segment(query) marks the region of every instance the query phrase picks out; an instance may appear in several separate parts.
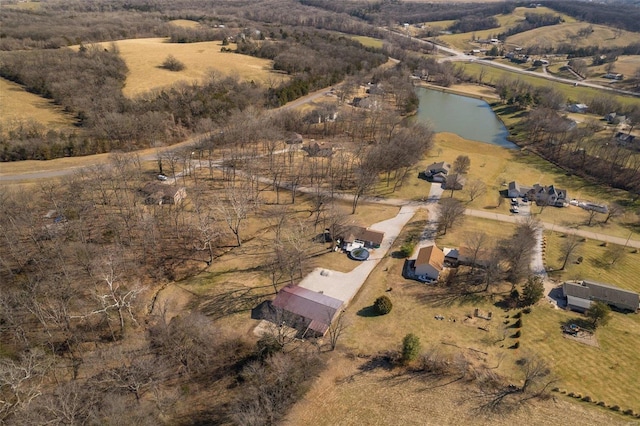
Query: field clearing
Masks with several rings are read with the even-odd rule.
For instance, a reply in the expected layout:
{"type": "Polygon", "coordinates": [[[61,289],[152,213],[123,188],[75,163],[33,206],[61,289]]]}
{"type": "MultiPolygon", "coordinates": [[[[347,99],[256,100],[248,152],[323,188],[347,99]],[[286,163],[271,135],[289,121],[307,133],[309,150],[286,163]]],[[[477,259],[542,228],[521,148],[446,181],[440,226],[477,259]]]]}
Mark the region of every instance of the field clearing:
{"type": "Polygon", "coordinates": [[[63,108],[56,105],[51,101],[34,94],[28,92],[19,84],[0,78],[0,124],[3,128],[2,131],[21,123],[36,122],[48,127],[59,130],[72,128],[75,120],[71,115],[63,112],[63,108]]]}
{"type": "MultiPolygon", "coordinates": [[[[571,22],[575,22],[575,18],[556,12],[551,9],[544,7],[539,7],[534,9],[523,7],[516,7],[512,13],[506,14],[494,15],[498,21],[499,27],[490,29],[471,32],[439,36],[440,39],[448,44],[461,50],[469,50],[477,47],[479,45],[471,41],[474,36],[478,39],[490,39],[514,27],[524,20],[526,13],[531,13],[540,14],[549,13],[562,16],[566,23],[571,22]]],[[[513,43],[508,38],[506,44],[519,44],[513,43]]]]}
{"type": "Polygon", "coordinates": [[[191,82],[199,82],[205,79],[212,71],[221,75],[237,77],[244,81],[254,81],[261,84],[278,84],[289,77],[272,70],[272,61],[234,53],[219,51],[222,45],[219,41],[195,43],[167,43],[165,38],[148,38],[123,40],[114,42],[118,48],[129,69],[129,73],[123,91],[126,96],[134,97],[153,90],[173,85],[180,81],[191,82]],[[183,71],[175,72],[159,68],[168,55],[172,55],[187,66],[183,71]]]}
{"type": "Polygon", "coordinates": [[[184,28],[189,28],[191,29],[200,27],[201,25],[199,22],[191,20],[183,19],[178,19],[170,21],[169,20],[169,24],[179,27],[184,28]]]}
{"type": "Polygon", "coordinates": [[[542,48],[549,47],[556,47],[560,44],[565,43],[569,43],[573,46],[579,47],[598,46],[610,48],[626,46],[627,45],[640,42],[640,33],[636,33],[627,31],[622,31],[618,37],[616,34],[616,29],[607,26],[592,24],[585,22],[566,22],[560,24],[538,28],[508,37],[506,41],[507,44],[513,44],[524,47],[538,46],[542,48]],[[577,36],[578,31],[591,26],[594,31],[586,37],[577,36]]]}
{"type": "Polygon", "coordinates": [[[545,234],[547,239],[546,254],[545,260],[547,269],[553,269],[549,276],[559,281],[587,279],[610,284],[633,291],[640,292],[640,282],[637,277],[640,277],[640,254],[633,253],[633,249],[625,248],[623,256],[612,266],[606,260],[606,254],[609,249],[616,245],[610,244],[605,248],[600,241],[588,240],[580,244],[571,257],[564,271],[558,270],[562,265],[562,245],[565,240],[563,234],[546,230],[545,234]],[[585,258],[580,265],[575,262],[578,256],[585,258]]]}
{"type": "Polygon", "coordinates": [[[26,2],[9,3],[9,4],[5,3],[1,4],[1,7],[14,9],[21,10],[25,10],[34,11],[42,9],[42,3],[38,1],[24,1],[26,2]]]}
{"type": "Polygon", "coordinates": [[[511,237],[515,229],[516,225],[511,223],[503,222],[471,216],[465,216],[463,222],[447,231],[447,234],[439,236],[436,240],[437,246],[441,248],[446,247],[458,248],[464,245],[470,235],[482,233],[488,236],[489,240],[485,248],[494,246],[499,240],[511,237]]]}
{"type": "Polygon", "coordinates": [[[363,36],[352,36],[351,38],[356,41],[357,41],[366,47],[377,48],[382,48],[383,44],[383,40],[374,38],[373,37],[363,36]]]}
{"type": "MultiPolygon", "coordinates": [[[[490,84],[494,83],[503,79],[519,79],[532,85],[538,87],[552,87],[561,92],[566,98],[571,99],[576,102],[583,102],[588,104],[593,98],[603,96],[604,91],[593,88],[582,86],[575,86],[525,74],[516,73],[506,70],[482,64],[476,62],[460,64],[469,75],[479,75],[480,70],[484,68],[485,72],[484,81],[490,84]]],[[[614,98],[624,106],[630,106],[637,105],[639,101],[634,97],[620,95],[612,92],[605,94],[614,98]]]]}

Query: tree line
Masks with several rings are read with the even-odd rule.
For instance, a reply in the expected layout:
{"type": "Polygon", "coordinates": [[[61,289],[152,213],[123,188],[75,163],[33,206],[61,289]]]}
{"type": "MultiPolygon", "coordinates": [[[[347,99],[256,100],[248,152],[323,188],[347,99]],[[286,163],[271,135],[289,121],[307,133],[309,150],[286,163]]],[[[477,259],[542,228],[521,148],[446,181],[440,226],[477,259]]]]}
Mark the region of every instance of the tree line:
{"type": "Polygon", "coordinates": [[[597,24],[608,25],[614,27],[620,27],[630,31],[636,32],[640,31],[640,9],[631,5],[612,5],[604,3],[571,2],[557,1],[542,1],[543,5],[559,12],[564,13],[579,20],[597,24]]]}

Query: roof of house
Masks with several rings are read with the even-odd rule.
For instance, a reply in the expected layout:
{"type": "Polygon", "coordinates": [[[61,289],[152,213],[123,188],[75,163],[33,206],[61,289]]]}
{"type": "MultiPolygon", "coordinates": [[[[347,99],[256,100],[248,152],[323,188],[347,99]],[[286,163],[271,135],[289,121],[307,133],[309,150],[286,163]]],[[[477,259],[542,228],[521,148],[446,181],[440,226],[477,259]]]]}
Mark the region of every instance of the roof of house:
{"type": "Polygon", "coordinates": [[[415,266],[418,266],[428,264],[435,268],[436,270],[441,271],[443,270],[444,262],[444,252],[434,245],[429,246],[421,248],[415,261],[415,266]]]}
{"type": "Polygon", "coordinates": [[[169,197],[173,198],[183,187],[179,187],[170,185],[163,184],[159,182],[149,182],[140,190],[148,196],[152,196],[169,197]]]}
{"type": "Polygon", "coordinates": [[[563,285],[563,291],[565,296],[570,296],[590,300],[601,300],[618,306],[625,307],[632,310],[637,310],[640,303],[640,295],[637,293],[606,284],[585,280],[577,283],[571,282],[565,282],[563,285]]]}
{"type": "Polygon", "coordinates": [[[433,163],[430,165],[426,167],[426,171],[432,173],[438,173],[442,172],[446,174],[447,173],[449,172],[451,168],[451,164],[450,164],[443,161],[441,162],[433,163]]]}
{"type": "Polygon", "coordinates": [[[290,285],[281,289],[272,303],[273,306],[303,317],[310,320],[309,328],[319,333],[324,334],[329,327],[336,313],[342,307],[343,301],[331,297],[299,286],[290,285]]]}
{"type": "Polygon", "coordinates": [[[371,242],[377,245],[381,245],[384,238],[384,232],[376,231],[371,229],[358,226],[352,226],[344,230],[344,241],[348,243],[357,240],[371,242]]]}

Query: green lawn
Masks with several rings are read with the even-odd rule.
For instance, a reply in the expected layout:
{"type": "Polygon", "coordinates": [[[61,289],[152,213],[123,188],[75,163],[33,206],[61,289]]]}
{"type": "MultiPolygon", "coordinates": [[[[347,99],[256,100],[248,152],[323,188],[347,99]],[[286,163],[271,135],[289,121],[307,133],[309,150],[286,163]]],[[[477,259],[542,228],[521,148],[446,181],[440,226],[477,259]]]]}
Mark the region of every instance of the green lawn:
{"type": "Polygon", "coordinates": [[[357,41],[366,47],[378,48],[382,48],[383,44],[383,40],[365,36],[353,36],[350,38],[357,41]]]}
{"type": "Polygon", "coordinates": [[[551,277],[558,280],[568,280],[589,279],[618,286],[634,291],[640,292],[640,254],[633,253],[634,249],[628,248],[624,249],[624,255],[612,265],[607,260],[607,251],[612,250],[613,243],[605,247],[600,241],[588,240],[580,244],[563,271],[558,270],[562,265],[562,245],[565,240],[564,235],[557,232],[545,231],[547,242],[545,259],[547,269],[554,269],[549,273],[551,277]],[[579,265],[575,261],[579,255],[584,258],[579,265]]]}
{"type": "Polygon", "coordinates": [[[628,314],[614,313],[611,321],[608,325],[597,330],[596,337],[599,347],[595,347],[564,338],[559,327],[563,322],[581,318],[580,314],[551,308],[548,304],[544,304],[534,308],[531,314],[523,316],[523,324],[520,350],[524,353],[533,352],[551,364],[553,372],[561,379],[558,385],[561,389],[591,397],[594,401],[603,401],[609,405],[618,405],[624,410],[630,408],[636,412],[640,411],[640,401],[637,395],[638,383],[640,379],[640,355],[637,350],[640,346],[640,317],[636,314],[628,314]]]}

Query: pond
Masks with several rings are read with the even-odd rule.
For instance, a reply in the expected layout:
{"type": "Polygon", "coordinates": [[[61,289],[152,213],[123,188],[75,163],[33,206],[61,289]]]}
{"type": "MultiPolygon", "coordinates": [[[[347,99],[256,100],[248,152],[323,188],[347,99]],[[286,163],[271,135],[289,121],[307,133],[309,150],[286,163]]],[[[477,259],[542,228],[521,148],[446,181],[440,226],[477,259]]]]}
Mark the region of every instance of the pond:
{"type": "Polygon", "coordinates": [[[497,117],[487,102],[479,99],[418,87],[417,92],[420,102],[416,117],[420,122],[429,123],[436,132],[447,132],[454,133],[466,139],[493,144],[507,148],[514,149],[519,148],[507,139],[508,131],[502,122],[497,117]]]}

